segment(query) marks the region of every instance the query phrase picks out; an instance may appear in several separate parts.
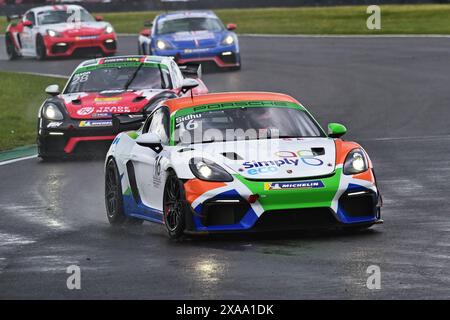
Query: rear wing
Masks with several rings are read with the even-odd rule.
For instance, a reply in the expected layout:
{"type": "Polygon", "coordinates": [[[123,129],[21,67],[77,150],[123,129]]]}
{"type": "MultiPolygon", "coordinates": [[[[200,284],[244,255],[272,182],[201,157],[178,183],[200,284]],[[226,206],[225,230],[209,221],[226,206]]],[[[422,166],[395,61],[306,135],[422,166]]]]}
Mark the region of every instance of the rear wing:
{"type": "Polygon", "coordinates": [[[185,77],[195,78],[199,78],[199,80],[202,76],[202,71],[201,64],[186,64],[188,65],[184,65],[178,66],[185,77]]]}
{"type": "Polygon", "coordinates": [[[17,15],[8,15],[7,14],[6,19],[8,23],[12,21],[21,19],[22,17],[22,15],[21,15],[15,14],[17,15]]]}

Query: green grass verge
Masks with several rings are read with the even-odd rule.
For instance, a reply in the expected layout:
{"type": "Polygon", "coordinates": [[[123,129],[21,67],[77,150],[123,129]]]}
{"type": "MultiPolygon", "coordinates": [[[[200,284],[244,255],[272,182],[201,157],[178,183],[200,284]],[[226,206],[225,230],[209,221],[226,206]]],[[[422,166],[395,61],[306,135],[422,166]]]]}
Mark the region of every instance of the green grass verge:
{"type": "MultiPolygon", "coordinates": [[[[312,7],[282,8],[245,9],[224,9],[215,11],[225,23],[233,22],[238,24],[238,33],[275,34],[450,34],[450,5],[444,4],[435,5],[381,5],[382,30],[367,30],[366,25],[367,16],[366,11],[367,6],[312,7]]],[[[144,12],[106,13],[102,14],[107,21],[111,22],[119,33],[137,33],[142,29],[144,20],[153,19],[158,12],[144,12]]],[[[6,18],[0,17],[0,31],[4,31],[6,27],[6,18]]]]}
{"type": "Polygon", "coordinates": [[[51,84],[58,84],[62,87],[65,83],[65,79],[5,72],[0,72],[0,95],[1,99],[0,108],[0,151],[6,150],[25,145],[34,144],[36,140],[37,116],[39,107],[47,96],[44,91],[45,87],[51,84]]]}
{"type": "MultiPolygon", "coordinates": [[[[232,22],[238,24],[238,33],[273,34],[450,34],[450,5],[383,5],[381,9],[381,17],[382,29],[378,31],[368,30],[366,26],[367,15],[366,10],[367,6],[317,7],[246,9],[214,10],[226,24],[232,22]]],[[[131,12],[127,13],[103,13],[105,20],[110,21],[119,33],[138,33],[143,27],[143,21],[154,18],[157,12],[131,12]]]]}

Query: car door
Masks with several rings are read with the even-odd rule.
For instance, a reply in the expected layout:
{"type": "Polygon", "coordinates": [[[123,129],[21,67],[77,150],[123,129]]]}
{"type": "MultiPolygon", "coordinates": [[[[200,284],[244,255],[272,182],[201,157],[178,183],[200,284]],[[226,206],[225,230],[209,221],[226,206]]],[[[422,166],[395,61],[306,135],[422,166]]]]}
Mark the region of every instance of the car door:
{"type": "Polygon", "coordinates": [[[35,15],[33,11],[30,11],[25,14],[23,18],[23,22],[28,21],[29,21],[33,24],[30,26],[23,26],[22,30],[19,34],[20,43],[22,47],[22,53],[25,55],[35,55],[35,43],[33,34],[34,30],[32,30],[36,28],[36,19],[35,15]]]}
{"type": "MultiPolygon", "coordinates": [[[[161,163],[167,154],[167,150],[158,153],[150,148],[135,144],[131,152],[131,159],[134,169],[136,184],[139,194],[140,200],[145,206],[154,210],[162,211],[162,197],[164,188],[165,174],[161,168],[161,163]]],[[[163,147],[168,145],[169,141],[169,110],[165,107],[160,107],[152,113],[151,118],[147,119],[143,127],[142,134],[149,133],[155,133],[160,137],[163,147]]]]}

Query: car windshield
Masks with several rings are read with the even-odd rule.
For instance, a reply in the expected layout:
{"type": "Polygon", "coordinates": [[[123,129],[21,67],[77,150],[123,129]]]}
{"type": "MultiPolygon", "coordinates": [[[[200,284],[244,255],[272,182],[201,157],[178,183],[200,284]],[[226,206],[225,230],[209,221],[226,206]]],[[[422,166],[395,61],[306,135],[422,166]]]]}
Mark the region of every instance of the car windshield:
{"type": "Polygon", "coordinates": [[[51,10],[40,12],[37,15],[39,25],[44,25],[77,22],[91,22],[95,20],[90,13],[83,9],[78,10],[51,10]]]}
{"type": "Polygon", "coordinates": [[[175,119],[174,142],[186,144],[193,143],[205,143],[217,141],[230,141],[264,139],[287,138],[325,137],[325,135],[323,131],[306,111],[295,104],[291,104],[294,106],[284,107],[246,107],[230,108],[185,114],[179,116],[175,115],[175,119]]]}
{"type": "Polygon", "coordinates": [[[159,64],[135,64],[132,66],[101,66],[81,68],[74,74],[70,80],[65,93],[86,92],[99,92],[109,90],[131,90],[154,89],[171,89],[172,85],[169,74],[169,72],[166,68],[162,68],[159,64]]]}
{"type": "Polygon", "coordinates": [[[219,19],[215,18],[196,17],[194,18],[187,18],[177,19],[163,20],[158,22],[156,30],[156,34],[160,35],[180,32],[201,31],[205,31],[218,32],[224,30],[224,26],[219,19]]]}

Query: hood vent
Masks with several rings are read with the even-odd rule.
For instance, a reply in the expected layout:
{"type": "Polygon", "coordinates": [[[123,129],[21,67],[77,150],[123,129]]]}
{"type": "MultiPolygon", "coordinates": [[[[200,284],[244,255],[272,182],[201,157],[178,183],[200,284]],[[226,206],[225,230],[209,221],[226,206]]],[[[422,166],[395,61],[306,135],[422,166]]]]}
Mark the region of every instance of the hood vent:
{"type": "Polygon", "coordinates": [[[318,156],[325,155],[325,149],[323,147],[319,147],[317,148],[311,148],[311,152],[315,155],[313,156],[318,156]]]}
{"type": "Polygon", "coordinates": [[[81,105],[82,102],[81,99],[76,98],[78,99],[73,99],[71,102],[72,104],[77,105],[81,105]]]}
{"type": "Polygon", "coordinates": [[[146,96],[140,96],[136,97],[133,101],[133,103],[136,103],[141,102],[141,101],[146,99],[146,96]]]}
{"type": "Polygon", "coordinates": [[[223,152],[225,153],[220,153],[226,158],[232,160],[243,160],[243,158],[236,153],[234,152],[223,152]]]}
{"type": "Polygon", "coordinates": [[[192,151],[195,151],[195,149],[191,148],[183,148],[177,151],[180,153],[192,151]]]}

